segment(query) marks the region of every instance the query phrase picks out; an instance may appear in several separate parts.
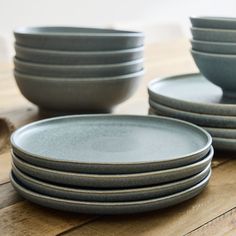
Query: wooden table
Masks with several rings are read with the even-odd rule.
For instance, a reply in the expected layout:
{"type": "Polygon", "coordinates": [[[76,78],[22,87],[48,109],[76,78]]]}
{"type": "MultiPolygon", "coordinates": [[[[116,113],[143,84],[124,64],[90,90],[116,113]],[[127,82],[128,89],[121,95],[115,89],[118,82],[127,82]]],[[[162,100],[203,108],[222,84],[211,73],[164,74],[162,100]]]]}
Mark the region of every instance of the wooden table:
{"type": "MultiPolygon", "coordinates": [[[[23,199],[16,193],[9,182],[8,173],[9,175],[11,161],[9,147],[1,138],[4,137],[4,120],[0,120],[0,235],[38,235],[42,236],[53,235],[100,235],[171,235],[220,235],[224,234],[231,235],[236,235],[236,165],[235,154],[231,153],[216,153],[213,162],[213,174],[210,182],[207,188],[198,196],[193,199],[174,207],[149,213],[125,216],[100,216],[76,214],[62,212],[38,206],[23,199]]],[[[137,93],[128,101],[117,108],[114,113],[147,114],[148,106],[148,98],[146,90],[148,81],[156,77],[184,73],[194,72],[196,69],[189,52],[189,45],[185,39],[173,42],[159,43],[146,46],[146,75],[137,93]]],[[[15,85],[12,73],[12,65],[4,64],[0,64],[0,117],[9,120],[16,127],[41,118],[42,117],[38,112],[37,108],[22,97],[15,85]]]]}

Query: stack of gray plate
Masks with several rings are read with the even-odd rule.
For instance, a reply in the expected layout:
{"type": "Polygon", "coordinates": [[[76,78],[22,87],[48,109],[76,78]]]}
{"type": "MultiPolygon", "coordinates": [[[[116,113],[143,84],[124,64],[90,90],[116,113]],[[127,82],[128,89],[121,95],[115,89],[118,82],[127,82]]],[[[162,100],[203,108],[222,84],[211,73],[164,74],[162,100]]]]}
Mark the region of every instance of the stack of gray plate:
{"type": "Polygon", "coordinates": [[[110,111],[113,107],[129,98],[134,93],[143,74],[143,53],[144,35],[139,32],[134,32],[103,29],[87,28],[65,27],[28,27],[15,30],[15,48],[16,54],[14,59],[15,69],[15,78],[18,86],[21,92],[28,100],[42,108],[47,110],[62,111],[76,111],[81,110],[96,111],[110,111]]]}
{"type": "Polygon", "coordinates": [[[232,151],[236,151],[236,100],[233,98],[223,96],[222,89],[208,81],[202,74],[186,74],[184,75],[174,76],[163,79],[162,80],[158,79],[151,81],[148,85],[150,109],[149,113],[154,114],[176,118],[191,122],[202,127],[212,135],[213,139],[213,145],[215,149],[232,151]]]}
{"type": "Polygon", "coordinates": [[[98,214],[119,214],[149,211],[174,205],[189,199],[200,193],[208,183],[211,173],[211,161],[213,154],[210,135],[201,128],[186,122],[168,118],[160,118],[153,116],[137,116],[121,115],[117,116],[107,115],[90,115],[85,116],[68,116],[44,120],[27,125],[15,131],[11,138],[13,164],[12,166],[11,181],[16,190],[25,198],[40,205],[57,209],[78,212],[98,214]]]}

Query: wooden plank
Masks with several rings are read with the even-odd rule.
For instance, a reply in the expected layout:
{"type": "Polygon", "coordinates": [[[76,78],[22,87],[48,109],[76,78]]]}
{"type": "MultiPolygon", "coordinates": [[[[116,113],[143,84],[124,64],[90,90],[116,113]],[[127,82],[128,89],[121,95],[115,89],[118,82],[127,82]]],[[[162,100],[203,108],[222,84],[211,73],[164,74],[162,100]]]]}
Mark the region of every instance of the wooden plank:
{"type": "Polygon", "coordinates": [[[1,184],[0,187],[0,209],[7,207],[16,203],[23,200],[23,198],[19,196],[13,188],[12,185],[8,182],[9,183],[1,184]]]}
{"type": "Polygon", "coordinates": [[[204,225],[197,229],[185,235],[192,236],[197,236],[199,235],[204,236],[215,235],[213,236],[228,235],[236,235],[236,208],[233,208],[233,209],[219,216],[213,220],[204,225]]]}
{"type": "Polygon", "coordinates": [[[66,236],[81,235],[94,235],[98,236],[103,235],[120,235],[124,236],[129,235],[177,235],[183,235],[201,226],[236,206],[236,160],[232,160],[218,167],[219,168],[214,168],[212,177],[208,187],[197,197],[177,206],[149,213],[129,216],[119,216],[105,217],[101,219],[85,225],[65,234],[66,236]]]}
{"type": "Polygon", "coordinates": [[[1,235],[22,235],[27,236],[36,235],[42,236],[55,235],[65,231],[74,227],[85,223],[94,219],[94,217],[88,216],[86,215],[70,214],[60,211],[44,208],[26,201],[21,202],[0,210],[0,229],[1,235]]]}

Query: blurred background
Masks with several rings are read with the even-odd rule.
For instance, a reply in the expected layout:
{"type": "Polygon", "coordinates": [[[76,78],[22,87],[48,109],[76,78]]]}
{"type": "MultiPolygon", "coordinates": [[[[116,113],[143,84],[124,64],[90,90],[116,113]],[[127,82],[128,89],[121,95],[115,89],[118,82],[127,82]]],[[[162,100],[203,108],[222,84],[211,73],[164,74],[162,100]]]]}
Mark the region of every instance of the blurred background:
{"type": "Polygon", "coordinates": [[[170,0],[127,0],[125,1],[105,0],[42,0],[38,1],[26,0],[17,1],[13,0],[0,0],[1,5],[0,10],[0,49],[2,53],[0,60],[1,61],[11,58],[14,52],[13,47],[13,37],[12,32],[14,28],[25,25],[30,26],[49,25],[92,26],[96,26],[126,29],[141,30],[146,33],[146,44],[158,41],[164,41],[173,40],[178,38],[189,37],[189,15],[235,16],[236,0],[180,0],[176,1],[170,0]]]}

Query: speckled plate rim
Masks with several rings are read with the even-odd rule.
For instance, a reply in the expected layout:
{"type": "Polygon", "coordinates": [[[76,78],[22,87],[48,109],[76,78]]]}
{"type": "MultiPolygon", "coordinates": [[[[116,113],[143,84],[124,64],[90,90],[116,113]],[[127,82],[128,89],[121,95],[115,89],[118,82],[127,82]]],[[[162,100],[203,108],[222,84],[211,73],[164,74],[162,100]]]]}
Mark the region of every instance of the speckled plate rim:
{"type": "Polygon", "coordinates": [[[59,198],[51,197],[34,192],[27,189],[23,187],[17,183],[12,175],[10,173],[10,180],[13,186],[21,195],[27,199],[39,204],[57,209],[74,211],[76,212],[108,214],[112,214],[129,213],[146,211],[153,210],[173,205],[182,202],[191,198],[199,194],[207,185],[209,181],[211,174],[211,172],[205,179],[196,185],[186,190],[170,195],[164,197],[151,199],[147,200],[126,202],[91,202],[83,201],[67,200],[59,198]]]}
{"type": "Polygon", "coordinates": [[[39,54],[46,54],[65,55],[73,55],[82,56],[86,55],[92,56],[107,55],[122,54],[130,53],[130,54],[144,51],[144,46],[137,47],[135,48],[119,50],[101,51],[67,51],[53,50],[47,49],[49,50],[43,49],[31,48],[17,44],[16,42],[14,45],[18,49],[39,54]]]}
{"type": "Polygon", "coordinates": [[[211,149],[207,156],[193,164],[190,164],[185,166],[174,168],[156,171],[138,173],[126,174],[96,174],[78,173],[62,171],[54,170],[46,168],[39,167],[28,163],[24,161],[12,153],[12,160],[16,167],[22,171],[22,172],[47,182],[50,182],[69,185],[73,186],[90,187],[94,188],[95,185],[98,188],[118,188],[135,187],[151,185],[178,180],[182,178],[186,178],[198,173],[205,169],[211,161],[214,154],[214,150],[212,146],[211,149]]]}
{"type": "MultiPolygon", "coordinates": [[[[156,196],[163,196],[170,193],[170,191],[173,193],[189,188],[203,180],[211,171],[211,163],[202,171],[188,178],[164,184],[157,185],[144,187],[135,188],[127,189],[117,189],[111,190],[107,189],[103,190],[96,189],[76,188],[69,187],[52,184],[44,181],[39,180],[29,176],[29,175],[25,174],[16,167],[12,161],[12,172],[18,180],[22,181],[23,184],[27,183],[28,184],[32,184],[36,186],[42,186],[39,188],[44,188],[45,192],[52,190],[62,192],[61,196],[62,195],[67,194],[69,199],[74,199],[68,194],[72,193],[78,195],[78,199],[81,198],[87,199],[87,200],[92,198],[101,201],[104,199],[111,201],[113,199],[128,200],[132,199],[138,194],[143,195],[145,192],[145,196],[154,192],[156,196]]],[[[55,194],[53,195],[57,197],[61,197],[55,194]]],[[[34,189],[33,191],[38,191],[34,189]]],[[[47,195],[54,196],[49,194],[47,195]]]]}
{"type": "Polygon", "coordinates": [[[198,155],[199,158],[201,158],[209,152],[212,143],[212,139],[210,135],[203,129],[195,125],[188,122],[183,121],[171,118],[162,118],[154,116],[129,115],[128,115],[75,115],[71,116],[64,116],[37,121],[30,124],[24,126],[15,131],[11,136],[10,140],[12,147],[13,151],[21,157],[25,155],[30,158],[38,160],[39,159],[43,161],[56,163],[71,164],[85,165],[86,164],[98,166],[115,166],[119,165],[124,166],[124,165],[128,166],[133,167],[137,165],[143,165],[145,164],[150,165],[165,163],[177,162],[184,160],[192,159],[196,160],[198,155]],[[71,118],[75,119],[80,119],[80,118],[84,119],[89,117],[94,118],[98,117],[102,117],[107,118],[107,117],[116,119],[122,118],[127,119],[133,119],[134,121],[138,118],[149,121],[155,119],[156,121],[160,120],[164,121],[173,122],[190,127],[190,128],[202,133],[206,140],[207,140],[205,146],[198,150],[187,155],[174,157],[172,160],[161,160],[154,162],[131,162],[123,164],[118,162],[116,163],[95,163],[97,162],[92,163],[80,162],[76,161],[60,160],[56,160],[54,161],[48,157],[38,155],[34,155],[34,154],[26,151],[17,145],[16,141],[18,133],[24,132],[28,129],[32,129],[35,126],[46,123],[56,120],[71,119],[71,118]]]}
{"type": "Polygon", "coordinates": [[[188,101],[170,97],[156,93],[153,89],[153,85],[154,87],[156,83],[163,83],[178,79],[181,80],[181,79],[195,76],[199,76],[202,74],[198,73],[191,73],[187,74],[181,74],[179,75],[160,78],[155,79],[149,82],[148,87],[148,92],[150,97],[153,101],[160,102],[164,105],[174,108],[183,110],[191,112],[200,112],[205,114],[220,115],[227,114],[230,116],[236,116],[236,103],[235,105],[231,104],[221,104],[201,103],[188,101]]]}
{"type": "Polygon", "coordinates": [[[236,128],[236,117],[230,116],[221,116],[206,114],[197,113],[185,111],[166,106],[156,102],[151,99],[149,99],[149,103],[152,108],[156,111],[161,113],[165,115],[169,116],[173,118],[186,119],[188,119],[188,122],[198,123],[198,125],[203,126],[215,127],[224,128],[236,128]],[[176,116],[180,116],[181,117],[176,117],[176,116]]]}

